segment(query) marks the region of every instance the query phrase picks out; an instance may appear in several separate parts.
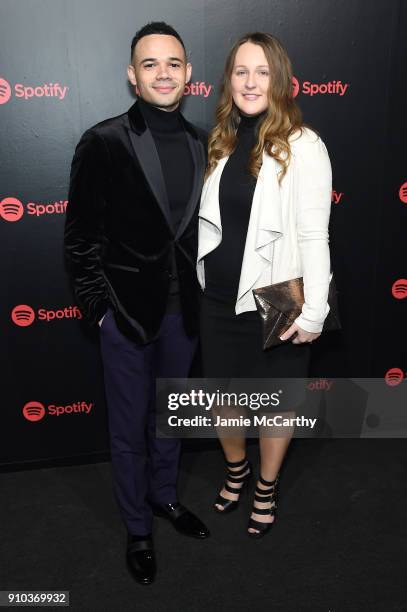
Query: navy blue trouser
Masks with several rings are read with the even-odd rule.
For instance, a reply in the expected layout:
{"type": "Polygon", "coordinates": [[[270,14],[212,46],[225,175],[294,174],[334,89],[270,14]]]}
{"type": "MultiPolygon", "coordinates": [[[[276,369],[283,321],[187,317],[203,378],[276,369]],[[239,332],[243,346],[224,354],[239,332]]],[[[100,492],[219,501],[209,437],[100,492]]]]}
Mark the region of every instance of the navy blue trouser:
{"type": "Polygon", "coordinates": [[[112,311],[108,310],[102,323],[100,334],[106,396],[107,400],[111,455],[115,492],[121,513],[130,534],[145,535],[150,533],[152,526],[152,511],[148,501],[159,504],[173,503],[177,501],[176,483],[181,442],[177,439],[156,438],[155,423],[155,379],[162,377],[187,378],[196,346],[196,339],[188,337],[185,331],[181,314],[167,314],[163,319],[157,339],[142,347],[126,337],[118,330],[112,311]]]}

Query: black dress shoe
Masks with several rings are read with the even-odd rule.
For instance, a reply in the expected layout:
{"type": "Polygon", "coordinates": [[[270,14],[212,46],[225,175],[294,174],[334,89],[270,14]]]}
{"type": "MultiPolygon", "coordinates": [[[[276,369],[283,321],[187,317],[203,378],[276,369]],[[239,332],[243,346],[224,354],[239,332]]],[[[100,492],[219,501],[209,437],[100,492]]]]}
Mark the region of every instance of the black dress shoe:
{"type": "Polygon", "coordinates": [[[155,515],[164,517],[171,521],[176,530],[181,533],[188,536],[200,539],[204,539],[210,536],[210,532],[200,519],[186,508],[179,503],[156,506],[153,506],[153,511],[155,515]]]}
{"type": "Polygon", "coordinates": [[[150,535],[148,536],[129,535],[127,544],[126,559],[128,568],[132,575],[139,584],[151,584],[154,580],[156,573],[156,566],[152,540],[150,535]]]}

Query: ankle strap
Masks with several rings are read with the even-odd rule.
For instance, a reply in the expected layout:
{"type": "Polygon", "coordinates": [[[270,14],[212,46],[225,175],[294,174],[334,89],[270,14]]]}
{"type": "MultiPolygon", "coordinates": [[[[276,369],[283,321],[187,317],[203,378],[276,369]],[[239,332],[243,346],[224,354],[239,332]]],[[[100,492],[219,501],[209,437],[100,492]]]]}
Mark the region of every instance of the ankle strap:
{"type": "Polygon", "coordinates": [[[273,486],[277,483],[279,475],[278,473],[274,481],[268,481],[264,479],[260,474],[259,477],[259,481],[263,486],[267,486],[269,487],[273,486]]]}
{"type": "Polygon", "coordinates": [[[260,495],[258,494],[258,490],[256,487],[255,492],[254,499],[259,502],[265,503],[272,502],[276,499],[276,495],[274,493],[266,495],[260,495]]]}
{"type": "Polygon", "coordinates": [[[236,462],[232,462],[226,461],[227,466],[230,467],[239,467],[243,466],[246,463],[247,459],[248,458],[244,457],[245,458],[240,461],[236,462]]]}
{"type": "Polygon", "coordinates": [[[272,487],[268,489],[260,489],[257,485],[254,491],[260,495],[265,495],[263,496],[269,497],[273,495],[275,491],[274,487],[272,487]]]}
{"type": "Polygon", "coordinates": [[[249,466],[248,462],[244,467],[238,470],[233,470],[228,469],[227,476],[228,479],[232,481],[240,482],[243,477],[244,479],[244,475],[247,471],[249,467],[249,466]]]}

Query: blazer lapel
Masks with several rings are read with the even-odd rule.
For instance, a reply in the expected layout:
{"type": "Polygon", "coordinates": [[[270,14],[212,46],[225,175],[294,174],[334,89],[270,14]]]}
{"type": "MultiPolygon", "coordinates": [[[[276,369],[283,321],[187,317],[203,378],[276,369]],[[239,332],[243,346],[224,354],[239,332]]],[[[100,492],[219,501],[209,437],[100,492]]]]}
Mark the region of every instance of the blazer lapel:
{"type": "Polygon", "coordinates": [[[172,233],[174,233],[169,203],[160,161],[153,137],[135,103],[131,108],[125,118],[125,125],[128,131],[133,150],[151,190],[163,214],[172,233]]]}
{"type": "Polygon", "coordinates": [[[186,132],[186,137],[191,153],[194,168],[193,183],[191,193],[185,209],[183,217],[177,231],[176,235],[177,239],[186,229],[193,215],[198,204],[206,165],[204,147],[198,137],[193,132],[192,134],[188,123],[184,119],[184,125],[186,132]]]}

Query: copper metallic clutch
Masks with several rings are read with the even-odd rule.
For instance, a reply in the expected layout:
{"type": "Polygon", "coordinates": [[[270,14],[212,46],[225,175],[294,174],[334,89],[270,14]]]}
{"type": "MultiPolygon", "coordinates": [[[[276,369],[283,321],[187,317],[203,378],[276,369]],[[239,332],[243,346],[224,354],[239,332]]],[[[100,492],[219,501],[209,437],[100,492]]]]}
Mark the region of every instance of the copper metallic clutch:
{"type": "MultiPolygon", "coordinates": [[[[253,290],[256,305],[263,322],[263,349],[271,348],[285,342],[280,340],[280,336],[287,330],[301,313],[304,302],[303,281],[302,277],[300,277],[253,290]]],[[[336,330],[341,328],[338,312],[337,293],[333,275],[329,286],[328,299],[330,310],[324,322],[323,331],[327,331],[336,330]]]]}

